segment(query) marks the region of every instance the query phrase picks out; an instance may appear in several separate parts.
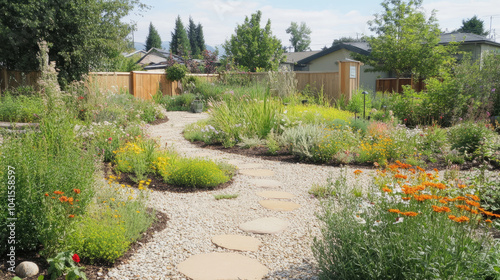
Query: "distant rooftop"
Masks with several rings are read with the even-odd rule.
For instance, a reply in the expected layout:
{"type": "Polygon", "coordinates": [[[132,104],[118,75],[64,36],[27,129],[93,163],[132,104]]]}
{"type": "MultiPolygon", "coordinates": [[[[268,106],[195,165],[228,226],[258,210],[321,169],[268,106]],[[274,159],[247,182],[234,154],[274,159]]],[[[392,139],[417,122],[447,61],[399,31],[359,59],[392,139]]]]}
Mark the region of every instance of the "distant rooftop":
{"type": "Polygon", "coordinates": [[[286,63],[295,63],[310,56],[314,55],[322,51],[306,51],[302,52],[292,52],[283,54],[286,56],[286,63]]]}
{"type": "Polygon", "coordinates": [[[464,44],[473,43],[484,43],[493,45],[498,46],[500,46],[500,43],[495,42],[488,38],[483,36],[471,33],[463,33],[458,32],[454,33],[445,33],[441,34],[440,39],[441,39],[440,44],[447,44],[451,42],[462,42],[462,40],[464,44]]]}

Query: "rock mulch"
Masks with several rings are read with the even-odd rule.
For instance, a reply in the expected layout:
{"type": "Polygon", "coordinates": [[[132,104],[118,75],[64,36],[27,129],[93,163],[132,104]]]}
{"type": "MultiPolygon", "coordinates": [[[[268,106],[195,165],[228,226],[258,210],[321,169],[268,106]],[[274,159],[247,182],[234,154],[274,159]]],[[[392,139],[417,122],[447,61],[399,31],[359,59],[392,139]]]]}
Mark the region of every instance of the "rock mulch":
{"type": "MultiPolygon", "coordinates": [[[[307,192],[313,184],[325,184],[327,178],[337,178],[339,171],[338,167],[272,161],[226,153],[219,150],[203,149],[185,140],[182,135],[182,130],[186,125],[208,117],[206,113],[196,114],[181,112],[168,112],[170,122],[150,127],[150,134],[154,137],[159,137],[161,145],[173,148],[187,156],[197,157],[201,154],[207,158],[230,163],[240,167],[239,173],[234,178],[233,183],[224,189],[187,193],[156,191],[150,198],[150,206],[167,214],[170,220],[167,228],[158,232],[125,263],[112,269],[103,279],[235,279],[318,279],[311,247],[312,237],[319,234],[319,223],[315,216],[319,205],[318,201],[307,192]],[[248,237],[256,239],[262,243],[257,251],[241,250],[217,245],[213,240],[225,235],[248,237]],[[293,211],[277,211],[264,208],[258,202],[267,196],[279,202],[291,202],[301,206],[293,211]],[[226,274],[239,265],[225,265],[235,259],[249,261],[233,274],[226,274]],[[235,199],[214,200],[213,194],[239,194],[235,199]],[[255,264],[255,269],[250,269],[260,274],[246,275],[243,271],[255,264]],[[213,263],[200,265],[197,260],[210,260],[213,263]],[[195,271],[185,269],[191,264],[195,271]],[[289,194],[269,193],[270,190],[289,194]]],[[[358,180],[362,185],[369,171],[365,171],[358,180]]]]}

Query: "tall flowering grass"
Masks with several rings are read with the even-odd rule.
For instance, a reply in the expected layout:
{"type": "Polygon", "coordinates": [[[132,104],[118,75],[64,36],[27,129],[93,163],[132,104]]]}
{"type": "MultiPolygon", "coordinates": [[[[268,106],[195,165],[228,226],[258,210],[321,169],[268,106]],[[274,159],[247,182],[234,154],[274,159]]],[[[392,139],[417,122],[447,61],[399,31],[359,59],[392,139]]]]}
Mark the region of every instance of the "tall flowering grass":
{"type": "Polygon", "coordinates": [[[361,197],[341,189],[349,189],[348,185],[357,183],[345,180],[343,184],[331,186],[336,196],[322,203],[322,212],[318,215],[323,223],[321,235],[315,239],[313,248],[320,270],[320,279],[498,279],[500,270],[498,245],[488,233],[492,220],[499,216],[480,207],[480,198],[473,187],[440,180],[438,171],[428,172],[421,168],[398,162],[376,174],[372,183],[361,197]]]}

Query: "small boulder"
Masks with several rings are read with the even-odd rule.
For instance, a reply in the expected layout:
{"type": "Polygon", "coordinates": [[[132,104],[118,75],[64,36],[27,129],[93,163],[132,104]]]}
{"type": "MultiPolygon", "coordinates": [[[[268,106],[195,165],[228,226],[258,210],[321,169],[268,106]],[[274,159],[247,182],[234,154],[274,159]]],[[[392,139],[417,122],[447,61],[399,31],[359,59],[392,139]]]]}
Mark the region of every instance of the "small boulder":
{"type": "Polygon", "coordinates": [[[35,263],[27,261],[23,261],[25,262],[21,262],[15,269],[15,272],[18,277],[23,278],[30,277],[38,274],[39,273],[39,269],[37,265],[35,263]]]}

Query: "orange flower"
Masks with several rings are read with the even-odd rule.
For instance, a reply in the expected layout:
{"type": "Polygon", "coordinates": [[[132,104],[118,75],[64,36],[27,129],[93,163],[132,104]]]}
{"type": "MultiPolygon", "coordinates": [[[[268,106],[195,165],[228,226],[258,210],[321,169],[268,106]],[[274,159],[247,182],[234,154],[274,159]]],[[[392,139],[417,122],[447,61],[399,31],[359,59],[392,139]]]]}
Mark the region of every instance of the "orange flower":
{"type": "Polygon", "coordinates": [[[417,166],[417,169],[422,172],[425,172],[425,169],[421,168],[422,167],[417,166]]]}
{"type": "Polygon", "coordinates": [[[73,189],[73,191],[77,194],[78,194],[82,191],[79,189],[75,189],[77,188],[73,189]]]}
{"type": "Polygon", "coordinates": [[[354,173],[356,175],[358,175],[362,173],[362,171],[360,170],[355,170],[354,173]]]}
{"type": "Polygon", "coordinates": [[[469,200],[466,200],[466,203],[469,205],[474,206],[478,208],[480,207],[480,203],[478,202],[473,201],[469,200]]]}
{"type": "Polygon", "coordinates": [[[72,214],[67,217],[71,218],[74,218],[76,216],[72,214]]]}
{"type": "Polygon", "coordinates": [[[401,197],[401,199],[406,201],[407,200],[411,200],[411,197],[401,197]]]}
{"type": "Polygon", "coordinates": [[[47,193],[45,193],[45,196],[48,197],[50,195],[47,193]]]}
{"type": "Polygon", "coordinates": [[[471,198],[472,199],[476,201],[480,201],[480,198],[478,196],[470,194],[466,194],[466,196],[471,198]]]}
{"type": "Polygon", "coordinates": [[[69,197],[68,199],[68,203],[72,205],[73,205],[73,201],[74,201],[73,197],[69,197]]]}
{"type": "Polygon", "coordinates": [[[487,223],[491,223],[493,222],[489,219],[486,219],[485,222],[487,223]]]}
{"type": "Polygon", "coordinates": [[[432,169],[436,172],[438,172],[438,169],[436,168],[432,169]]]}
{"type": "Polygon", "coordinates": [[[55,199],[55,197],[50,197],[53,199],[55,199]]]}
{"type": "Polygon", "coordinates": [[[452,220],[456,221],[454,222],[460,222],[458,223],[464,222],[468,222],[469,220],[469,218],[465,216],[460,216],[462,217],[458,217],[452,220]]]}
{"type": "Polygon", "coordinates": [[[445,199],[440,199],[439,202],[443,204],[447,204],[449,202],[445,199]]]}
{"type": "Polygon", "coordinates": [[[462,189],[467,187],[465,186],[467,185],[462,184],[458,184],[458,188],[462,189]]]}
{"type": "Polygon", "coordinates": [[[451,212],[451,209],[445,206],[441,207],[433,205],[432,204],[433,211],[440,213],[441,212],[451,212]]]}
{"type": "Polygon", "coordinates": [[[396,175],[395,173],[394,178],[401,179],[407,179],[407,175],[397,174],[396,175]]]}
{"type": "Polygon", "coordinates": [[[449,215],[448,218],[452,220],[453,220],[457,217],[453,215],[449,215]]]}
{"type": "Polygon", "coordinates": [[[392,213],[401,213],[401,211],[397,209],[389,209],[388,211],[392,213]]]}
{"type": "Polygon", "coordinates": [[[62,196],[58,199],[62,202],[67,202],[68,200],[69,199],[65,196],[62,196]]]}
{"type": "Polygon", "coordinates": [[[478,211],[473,209],[470,211],[470,212],[474,214],[478,214],[478,211]]]}
{"type": "Polygon", "coordinates": [[[415,212],[402,212],[400,213],[406,216],[416,216],[419,214],[415,212]]]}
{"type": "Polygon", "coordinates": [[[471,211],[471,208],[465,205],[454,205],[458,208],[464,210],[471,211]]]}
{"type": "Polygon", "coordinates": [[[392,191],[392,190],[386,187],[382,188],[383,191],[389,193],[393,192],[392,191]]]}
{"type": "Polygon", "coordinates": [[[54,194],[60,195],[65,193],[64,192],[60,191],[54,191],[54,194]]]}
{"type": "Polygon", "coordinates": [[[417,173],[416,172],[416,170],[412,168],[408,170],[413,174],[417,173]]]}

